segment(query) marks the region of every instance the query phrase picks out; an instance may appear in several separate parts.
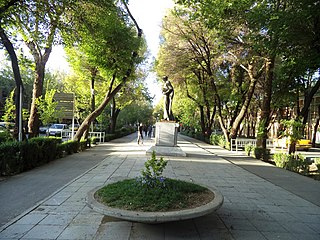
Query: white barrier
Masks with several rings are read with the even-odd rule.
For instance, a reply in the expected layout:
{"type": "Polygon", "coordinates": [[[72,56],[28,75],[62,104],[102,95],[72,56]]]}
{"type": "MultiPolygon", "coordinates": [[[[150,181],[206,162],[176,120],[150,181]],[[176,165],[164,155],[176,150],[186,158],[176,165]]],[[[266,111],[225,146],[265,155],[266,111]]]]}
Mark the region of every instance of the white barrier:
{"type": "MultiPolygon", "coordinates": [[[[105,140],[105,132],[89,132],[89,136],[90,138],[94,137],[98,139],[97,143],[103,143],[105,140]]],[[[63,138],[67,138],[68,140],[72,139],[72,131],[64,131],[63,133],[62,131],[61,137],[63,138]]],[[[76,132],[76,130],[74,133],[75,136],[76,132]]]]}
{"type": "MultiPolygon", "coordinates": [[[[243,148],[247,145],[249,145],[256,146],[257,140],[258,139],[241,138],[237,138],[235,139],[231,139],[231,144],[230,148],[232,152],[233,151],[235,146],[235,150],[238,151],[239,148],[243,148]]],[[[274,148],[274,140],[272,139],[267,139],[267,148],[274,148]]]]}

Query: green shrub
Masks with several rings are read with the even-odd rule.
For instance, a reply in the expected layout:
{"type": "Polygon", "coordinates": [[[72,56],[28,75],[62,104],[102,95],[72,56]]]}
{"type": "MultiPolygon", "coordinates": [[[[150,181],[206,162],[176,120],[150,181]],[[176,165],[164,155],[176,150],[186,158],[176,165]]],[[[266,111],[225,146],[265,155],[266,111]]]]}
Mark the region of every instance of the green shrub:
{"type": "Polygon", "coordinates": [[[56,154],[56,158],[62,158],[64,154],[66,146],[64,145],[66,144],[61,143],[57,145],[56,154]]]}
{"type": "Polygon", "coordinates": [[[91,143],[92,144],[96,145],[98,141],[98,138],[97,137],[93,137],[89,139],[91,143]]]}
{"type": "Polygon", "coordinates": [[[285,168],[286,167],[286,163],[288,162],[290,157],[292,157],[288,154],[284,153],[276,153],[273,155],[273,159],[274,161],[276,166],[281,168],[285,168]]]}
{"type": "Polygon", "coordinates": [[[105,140],[106,142],[110,141],[114,139],[116,139],[116,134],[106,134],[105,136],[105,140]]]}
{"type": "Polygon", "coordinates": [[[0,132],[0,143],[6,142],[9,141],[14,141],[14,139],[10,132],[8,131],[3,131],[5,132],[0,132]]]}
{"type": "Polygon", "coordinates": [[[59,138],[53,138],[41,137],[37,137],[29,140],[29,143],[36,143],[39,147],[39,161],[40,165],[51,161],[55,159],[57,154],[56,153],[58,143],[62,140],[59,138]]]}
{"type": "Polygon", "coordinates": [[[250,144],[247,144],[247,146],[246,144],[244,148],[247,155],[250,156],[254,149],[254,146],[250,144]]]}
{"type": "Polygon", "coordinates": [[[309,167],[309,165],[306,159],[300,154],[296,155],[292,155],[293,157],[289,159],[289,160],[287,164],[286,169],[290,170],[291,171],[305,174],[308,173],[309,167]]]}
{"type": "Polygon", "coordinates": [[[0,145],[0,174],[3,175],[12,175],[20,172],[23,171],[23,160],[20,154],[20,151],[21,143],[16,141],[13,141],[9,142],[5,142],[1,144],[0,145]]]}
{"type": "Polygon", "coordinates": [[[266,149],[259,147],[253,147],[254,158],[255,157],[257,159],[261,159],[265,161],[269,160],[270,154],[270,149],[266,149]]]}
{"type": "Polygon", "coordinates": [[[297,154],[278,153],[276,153],[273,155],[273,159],[276,165],[277,166],[295,172],[306,174],[309,170],[309,165],[306,159],[300,154],[296,155],[297,154]]]}
{"type": "Polygon", "coordinates": [[[79,148],[79,144],[80,145],[78,141],[70,140],[68,141],[66,141],[61,144],[62,145],[61,147],[64,152],[69,155],[74,153],[78,152],[79,148]]]}
{"type": "Polygon", "coordinates": [[[90,141],[85,139],[81,139],[80,141],[79,150],[82,151],[83,151],[90,147],[90,141]]]}
{"type": "Polygon", "coordinates": [[[40,154],[41,150],[39,146],[36,141],[32,141],[26,142],[26,141],[21,143],[21,157],[23,160],[24,165],[23,167],[23,171],[29,170],[33,168],[41,165],[40,154]]]}
{"type": "Polygon", "coordinates": [[[219,145],[219,146],[224,148],[230,150],[230,143],[228,143],[225,139],[224,135],[218,134],[211,134],[210,139],[210,143],[213,145],[219,145]]]}

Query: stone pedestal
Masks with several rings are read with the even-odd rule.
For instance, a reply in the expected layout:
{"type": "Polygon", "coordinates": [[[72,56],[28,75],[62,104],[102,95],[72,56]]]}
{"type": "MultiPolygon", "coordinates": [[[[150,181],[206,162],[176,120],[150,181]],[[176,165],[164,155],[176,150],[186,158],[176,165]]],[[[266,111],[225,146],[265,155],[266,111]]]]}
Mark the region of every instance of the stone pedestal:
{"type": "Polygon", "coordinates": [[[162,122],[157,122],[156,124],[155,137],[155,146],[153,146],[145,152],[147,153],[145,154],[152,154],[153,150],[157,155],[164,156],[186,156],[186,153],[182,151],[180,147],[178,146],[177,145],[177,140],[179,124],[174,122],[166,121],[162,122]]]}
{"type": "Polygon", "coordinates": [[[158,146],[171,146],[169,147],[177,146],[177,137],[179,124],[174,122],[158,122],[156,123],[155,140],[155,145],[158,146]]]}

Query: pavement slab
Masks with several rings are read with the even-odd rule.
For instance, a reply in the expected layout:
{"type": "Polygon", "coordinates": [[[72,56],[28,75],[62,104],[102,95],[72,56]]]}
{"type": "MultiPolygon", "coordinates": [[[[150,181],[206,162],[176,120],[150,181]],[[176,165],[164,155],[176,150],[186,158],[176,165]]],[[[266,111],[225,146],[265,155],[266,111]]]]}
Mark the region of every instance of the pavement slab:
{"type": "MultiPolygon", "coordinates": [[[[311,181],[305,177],[297,174],[293,174],[263,162],[235,153],[180,135],[177,143],[187,156],[165,156],[168,164],[164,172],[164,176],[216,187],[224,196],[224,205],[214,213],[194,219],[176,222],[157,224],[146,224],[130,222],[104,216],[90,209],[85,203],[87,192],[97,187],[127,178],[138,177],[148,157],[145,152],[153,145],[153,139],[146,138],[143,145],[137,145],[135,134],[127,137],[99,145],[99,155],[95,155],[95,147],[91,150],[87,150],[85,155],[75,154],[72,158],[79,158],[79,162],[87,161],[103,156],[94,166],[90,166],[84,173],[78,175],[50,195],[5,224],[0,229],[0,239],[62,239],[66,240],[93,239],[123,240],[150,239],[160,240],[179,239],[255,239],[320,239],[320,198],[312,197],[320,193],[320,182],[312,181],[312,188],[303,186],[311,181]],[[298,183],[295,188],[291,187],[292,182],[298,183]],[[301,194],[308,188],[308,195],[301,194]]],[[[12,188],[19,183],[12,181],[12,188]]],[[[6,187],[11,183],[7,180],[6,187]]],[[[46,174],[40,177],[46,178],[46,174]]]]}

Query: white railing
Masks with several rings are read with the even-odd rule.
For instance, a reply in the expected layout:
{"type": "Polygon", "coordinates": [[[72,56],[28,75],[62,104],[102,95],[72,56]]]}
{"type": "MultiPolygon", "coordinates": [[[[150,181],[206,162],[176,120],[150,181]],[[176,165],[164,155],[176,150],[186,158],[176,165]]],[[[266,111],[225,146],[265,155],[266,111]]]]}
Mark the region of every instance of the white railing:
{"type": "MultiPolygon", "coordinates": [[[[231,147],[230,145],[231,151],[237,151],[240,149],[238,148],[243,148],[247,145],[249,145],[256,146],[257,140],[258,139],[241,138],[237,138],[235,139],[231,139],[231,147]]],[[[266,142],[267,148],[273,148],[275,147],[273,139],[267,139],[267,144],[266,142]]]]}
{"type": "Polygon", "coordinates": [[[99,143],[103,143],[105,139],[105,132],[89,132],[89,136],[90,138],[94,137],[97,138],[99,143]]]}
{"type": "MultiPolygon", "coordinates": [[[[105,132],[89,132],[89,136],[90,138],[94,137],[98,139],[97,143],[103,143],[105,139],[105,132]]],[[[68,139],[68,140],[72,139],[72,131],[64,131],[61,133],[61,137],[64,138],[68,139]]],[[[76,133],[76,131],[74,131],[74,136],[76,133]]]]}

